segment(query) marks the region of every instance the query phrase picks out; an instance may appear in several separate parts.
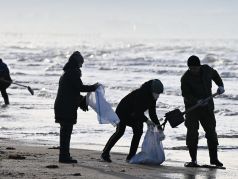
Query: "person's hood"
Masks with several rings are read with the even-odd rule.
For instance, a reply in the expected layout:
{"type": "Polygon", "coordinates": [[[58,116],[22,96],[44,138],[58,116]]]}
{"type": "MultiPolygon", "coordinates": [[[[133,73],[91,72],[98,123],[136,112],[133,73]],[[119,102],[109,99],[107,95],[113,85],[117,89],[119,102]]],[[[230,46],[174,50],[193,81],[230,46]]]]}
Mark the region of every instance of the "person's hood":
{"type": "Polygon", "coordinates": [[[70,57],[68,61],[63,68],[64,72],[65,71],[73,69],[77,69],[80,68],[80,65],[78,64],[83,63],[84,60],[81,54],[79,53],[81,52],[75,51],[70,57]]]}

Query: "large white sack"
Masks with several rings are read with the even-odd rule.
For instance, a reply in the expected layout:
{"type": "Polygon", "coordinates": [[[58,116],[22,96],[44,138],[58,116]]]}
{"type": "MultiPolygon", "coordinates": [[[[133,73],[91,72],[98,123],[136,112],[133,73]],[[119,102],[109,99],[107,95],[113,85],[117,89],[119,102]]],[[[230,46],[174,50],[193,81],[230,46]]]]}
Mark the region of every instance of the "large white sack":
{"type": "Polygon", "coordinates": [[[119,118],[112,108],[110,104],[106,101],[105,96],[105,92],[103,86],[99,86],[96,90],[95,92],[91,92],[87,94],[86,99],[88,105],[97,113],[97,117],[100,124],[107,124],[111,123],[114,127],[115,126],[120,122],[119,118]]]}
{"type": "Polygon", "coordinates": [[[129,163],[134,164],[153,164],[159,165],[165,161],[165,156],[162,141],[164,138],[164,134],[155,127],[151,126],[148,126],[148,128],[142,144],[142,148],[141,152],[140,152],[134,156],[133,157],[129,162],[129,163]]]}

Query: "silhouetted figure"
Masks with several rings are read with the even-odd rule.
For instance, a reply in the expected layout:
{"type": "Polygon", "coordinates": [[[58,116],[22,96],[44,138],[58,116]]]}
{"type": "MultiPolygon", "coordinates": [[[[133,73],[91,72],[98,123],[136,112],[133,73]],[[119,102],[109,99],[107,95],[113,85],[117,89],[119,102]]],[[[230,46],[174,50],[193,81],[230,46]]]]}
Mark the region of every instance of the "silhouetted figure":
{"type": "Polygon", "coordinates": [[[4,100],[5,105],[8,105],[9,104],[9,100],[8,95],[6,91],[6,90],[11,84],[12,80],[10,76],[10,73],[8,67],[2,60],[1,58],[0,60],[0,88],[1,94],[4,100]]]}
{"type": "Polygon", "coordinates": [[[62,76],[60,77],[58,91],[54,106],[55,118],[55,122],[60,124],[60,143],[59,162],[64,163],[77,163],[77,160],[73,159],[70,155],[70,141],[73,128],[73,125],[77,123],[77,111],[78,107],[85,111],[89,110],[86,104],[86,98],[81,95],[80,92],[91,92],[96,90],[99,85],[98,83],[91,85],[84,85],[81,79],[81,72],[80,68],[84,62],[84,58],[81,56],[80,52],[76,51],[70,57],[68,61],[63,68],[64,72],[62,76]]]}
{"type": "Polygon", "coordinates": [[[133,137],[131,143],[130,151],[126,159],[128,161],[135,155],[139,144],[140,139],[143,133],[143,122],[151,123],[157,125],[159,129],[161,129],[159,121],[156,114],[156,101],[159,96],[159,94],[163,92],[163,85],[160,80],[156,79],[145,82],[140,88],[133,91],[123,98],[118,105],[116,111],[117,114],[120,119],[120,123],[117,125],[116,132],[111,136],[106,145],[101,155],[101,159],[107,162],[111,162],[110,155],[110,151],[116,143],[123,135],[127,126],[132,127],[133,133],[133,137]],[[148,109],[150,119],[154,122],[153,123],[146,117],[144,113],[148,109]]]}
{"type": "MultiPolygon", "coordinates": [[[[214,114],[214,103],[212,99],[209,102],[195,109],[187,114],[186,117],[185,125],[187,128],[186,144],[189,150],[189,153],[191,158],[191,162],[186,163],[187,166],[197,166],[197,152],[198,138],[199,134],[198,131],[200,122],[205,132],[205,136],[207,140],[210,158],[210,163],[220,167],[224,165],[218,160],[217,153],[218,140],[216,130],[216,120],[214,114]]],[[[201,65],[199,57],[192,55],[194,56],[189,57],[187,63],[189,69],[185,72],[181,79],[181,85],[182,95],[184,98],[185,108],[187,109],[199,102],[203,99],[208,97],[212,95],[212,81],[214,81],[218,87],[217,91],[220,95],[225,92],[223,82],[216,70],[207,65],[201,65]]]]}

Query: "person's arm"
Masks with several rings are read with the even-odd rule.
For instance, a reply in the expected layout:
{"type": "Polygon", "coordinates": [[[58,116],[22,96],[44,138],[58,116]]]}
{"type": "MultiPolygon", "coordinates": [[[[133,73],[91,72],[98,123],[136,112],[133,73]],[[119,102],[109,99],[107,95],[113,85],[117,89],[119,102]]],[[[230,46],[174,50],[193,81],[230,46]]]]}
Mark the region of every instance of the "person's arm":
{"type": "Polygon", "coordinates": [[[212,73],[212,80],[215,82],[217,86],[223,86],[224,87],[223,81],[222,80],[220,76],[216,70],[212,68],[211,67],[212,73]]]}
{"type": "Polygon", "coordinates": [[[216,70],[212,68],[211,67],[212,73],[212,80],[216,83],[218,87],[217,92],[219,94],[223,94],[225,91],[223,82],[220,76],[216,70]]]}
{"type": "Polygon", "coordinates": [[[148,110],[150,119],[152,120],[155,125],[160,125],[160,123],[157,116],[156,111],[156,101],[153,101],[153,105],[151,105],[151,108],[150,106],[148,110]]]}
{"type": "Polygon", "coordinates": [[[156,113],[156,101],[154,101],[152,106],[150,107],[148,111],[149,111],[149,116],[152,121],[157,127],[159,130],[163,130],[162,127],[163,126],[161,126],[156,113]]]}
{"type": "Polygon", "coordinates": [[[85,85],[82,83],[80,84],[79,84],[78,88],[80,92],[92,92],[96,90],[98,86],[98,83],[96,83],[92,85],[85,85]]]}
{"type": "Polygon", "coordinates": [[[80,74],[77,73],[71,76],[75,79],[71,80],[73,81],[73,86],[80,92],[92,92],[96,90],[98,86],[98,83],[96,83],[92,85],[84,85],[81,79],[80,74]]]}

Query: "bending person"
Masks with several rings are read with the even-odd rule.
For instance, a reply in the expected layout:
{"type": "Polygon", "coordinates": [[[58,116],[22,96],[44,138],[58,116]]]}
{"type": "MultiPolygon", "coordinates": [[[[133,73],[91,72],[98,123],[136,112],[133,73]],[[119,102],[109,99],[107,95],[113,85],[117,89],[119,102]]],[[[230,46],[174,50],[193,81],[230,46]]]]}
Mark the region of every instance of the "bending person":
{"type": "Polygon", "coordinates": [[[163,85],[159,79],[155,79],[146,82],[138,89],[134,90],[122,99],[117,107],[116,112],[119,118],[120,118],[120,122],[117,126],[116,131],[110,138],[105,146],[101,155],[101,159],[107,162],[111,162],[110,156],[110,152],[112,148],[116,143],[123,135],[127,126],[131,127],[133,131],[133,137],[131,142],[130,151],[126,159],[128,161],[135,155],[139,144],[140,139],[143,133],[143,121],[148,123],[157,125],[160,130],[162,130],[158,119],[156,113],[156,101],[159,96],[159,94],[163,92],[163,85]],[[144,114],[145,110],[149,110],[149,114],[150,118],[153,122],[153,124],[144,114]]]}

